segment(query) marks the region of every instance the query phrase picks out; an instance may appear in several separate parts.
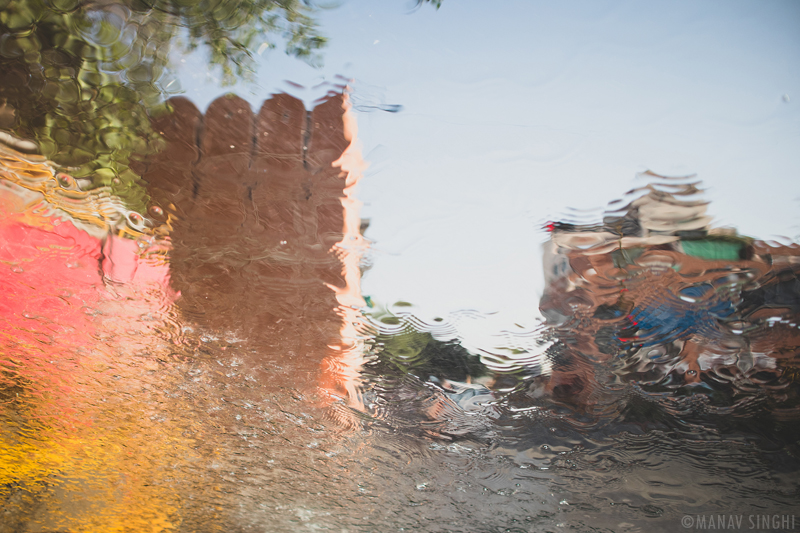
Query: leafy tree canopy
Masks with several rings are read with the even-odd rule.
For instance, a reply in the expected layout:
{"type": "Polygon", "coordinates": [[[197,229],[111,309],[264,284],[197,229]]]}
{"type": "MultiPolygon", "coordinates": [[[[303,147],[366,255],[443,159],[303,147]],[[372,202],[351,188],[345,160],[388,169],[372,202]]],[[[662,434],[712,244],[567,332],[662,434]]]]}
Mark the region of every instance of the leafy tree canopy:
{"type": "MultiPolygon", "coordinates": [[[[41,153],[79,180],[86,189],[106,186],[132,209],[144,210],[148,201],[138,175],[130,169],[131,156],[159,149],[159,136],[150,128],[150,116],[165,111],[163,96],[180,91],[168,68],[171,45],[181,40],[184,50],[206,47],[212,66],[219,68],[226,83],[252,74],[252,53],[261,46],[276,47],[276,40],[283,41],[287,53],[315,65],[320,59],[319,54],[326,42],[314,19],[315,9],[309,0],[0,0],[0,128],[37,142],[41,153]]],[[[430,3],[438,7],[441,0],[417,0],[417,4],[430,3]]]]}
{"type": "Polygon", "coordinates": [[[251,64],[251,48],[283,38],[287,53],[314,63],[326,41],[319,33],[310,7],[296,0],[0,0],[0,123],[0,127],[36,141],[44,155],[90,187],[108,186],[133,209],[144,209],[147,199],[135,173],[128,168],[131,155],[147,153],[158,147],[158,137],[150,127],[149,115],[163,109],[163,96],[176,90],[169,71],[170,45],[180,36],[185,36],[185,48],[208,47],[211,63],[221,69],[226,82],[249,75],[251,64]]]}

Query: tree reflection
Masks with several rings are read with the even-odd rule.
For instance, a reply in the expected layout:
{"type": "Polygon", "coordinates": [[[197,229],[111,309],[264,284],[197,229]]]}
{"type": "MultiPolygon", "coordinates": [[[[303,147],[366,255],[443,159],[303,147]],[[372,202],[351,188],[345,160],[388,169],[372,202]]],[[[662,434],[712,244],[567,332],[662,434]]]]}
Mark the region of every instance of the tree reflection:
{"type": "Polygon", "coordinates": [[[170,63],[171,56],[178,51],[175,44],[183,42],[183,53],[201,46],[208,51],[210,69],[217,68],[224,83],[252,76],[253,53],[276,47],[281,40],[287,53],[312,64],[319,64],[326,41],[318,29],[313,4],[299,0],[153,0],[0,0],[0,115],[0,128],[35,143],[26,143],[80,181],[83,189],[107,187],[131,208],[143,212],[148,203],[138,175],[131,170],[133,154],[146,154],[161,147],[159,134],[150,127],[150,116],[164,112],[164,96],[181,92],[170,63]]]}
{"type": "Polygon", "coordinates": [[[34,140],[43,155],[83,182],[84,188],[110,187],[113,193],[123,198],[128,206],[143,212],[147,201],[136,174],[130,170],[132,153],[144,154],[159,146],[157,133],[150,128],[149,115],[163,110],[163,95],[180,91],[178,83],[170,72],[170,53],[175,41],[186,38],[188,50],[201,45],[209,49],[210,63],[221,69],[223,78],[230,81],[250,72],[253,47],[272,46],[276,36],[285,41],[287,53],[312,62],[325,41],[317,29],[312,9],[298,0],[281,1],[269,0],[207,2],[203,1],[65,1],[24,0],[0,2],[0,122],[0,128],[9,130],[21,137],[34,140]]]}

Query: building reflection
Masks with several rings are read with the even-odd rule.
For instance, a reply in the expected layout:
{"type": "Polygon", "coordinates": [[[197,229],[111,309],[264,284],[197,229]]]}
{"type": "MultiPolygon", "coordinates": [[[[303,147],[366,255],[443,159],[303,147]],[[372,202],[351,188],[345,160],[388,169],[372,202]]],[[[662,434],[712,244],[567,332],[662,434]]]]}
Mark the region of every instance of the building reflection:
{"type": "MultiPolygon", "coordinates": [[[[507,425],[502,436],[528,447],[542,417],[583,432],[614,422],[636,422],[644,426],[677,427],[694,417],[696,422],[728,424],[758,422],[765,424],[798,420],[800,324],[800,246],[763,241],[740,235],[733,228],[714,228],[699,183],[646,174],[650,185],[631,191],[626,199],[611,204],[600,223],[592,225],[561,221],[548,224],[549,235],[543,254],[546,287],[538,306],[546,321],[534,330],[504,334],[501,346],[480,346],[467,351],[459,342],[459,332],[446,321],[427,323],[397,305],[391,310],[374,310],[369,314],[374,334],[362,373],[370,401],[366,413],[404,431],[442,438],[488,438],[507,425]]],[[[784,430],[796,438],[794,428],[765,427],[763,432],[774,436],[784,430]]]]}
{"type": "MultiPolygon", "coordinates": [[[[516,349],[505,359],[469,352],[446,321],[423,325],[418,318],[373,312],[372,331],[360,329],[359,261],[364,247],[353,189],[363,164],[354,145],[355,127],[342,94],[330,94],[309,113],[300,101],[283,94],[268,99],[256,114],[239,97],[220,97],[203,115],[186,99],[171,100],[171,112],[154,120],[165,141],[162,151],[142,157],[138,167],[152,200],[147,216],[130,211],[103,191],[86,191],[42,158],[2,146],[0,322],[0,495],[6,503],[0,531],[169,531],[292,530],[300,523],[316,529],[363,525],[361,517],[385,515],[384,504],[401,514],[427,485],[403,474],[414,460],[450,472],[430,455],[436,441],[487,442],[520,448],[544,465],[539,446],[590,445],[599,422],[614,421],[614,434],[635,426],[709,422],[711,415],[784,426],[796,438],[800,293],[800,248],[746,238],[729,229],[713,229],[697,184],[651,176],[653,183],[636,191],[595,225],[553,222],[544,254],[546,289],[539,306],[547,322],[531,336],[541,352],[516,349]],[[342,424],[362,431],[341,432],[342,424]]],[[[460,461],[459,477],[482,463],[492,478],[497,469],[454,445],[445,461],[460,461]]],[[[485,496],[484,484],[474,483],[466,509],[485,496]]],[[[530,478],[528,489],[538,488],[544,478],[530,478]]],[[[432,499],[431,517],[442,507],[432,499]]],[[[764,435],[780,436],[773,426],[764,435]]]]}
{"type": "Polygon", "coordinates": [[[354,189],[363,164],[355,144],[355,125],[343,93],[329,95],[308,113],[302,102],[287,95],[274,95],[255,116],[243,99],[220,97],[203,116],[187,99],[171,100],[172,112],[154,120],[166,143],[158,153],[142,157],[137,169],[147,183],[152,200],[148,214],[133,213],[103,191],[87,191],[43,158],[2,146],[2,268],[0,387],[2,394],[0,494],[7,503],[3,520],[11,530],[36,527],[43,531],[220,530],[247,518],[232,518],[231,495],[274,510],[284,502],[283,489],[303,495],[308,476],[287,476],[287,472],[310,471],[321,452],[306,444],[323,437],[309,413],[339,398],[354,400],[360,353],[355,325],[361,300],[359,262],[363,246],[354,189]],[[256,500],[240,492],[258,487],[274,487],[256,500]]]}
{"type": "Polygon", "coordinates": [[[680,398],[702,394],[714,412],[748,412],[756,396],[769,398],[775,416],[790,416],[790,407],[798,399],[797,358],[800,336],[796,323],[800,309],[800,247],[760,241],[739,235],[731,228],[712,228],[698,184],[651,175],[652,184],[630,192],[633,198],[622,207],[608,210],[601,225],[584,225],[561,222],[547,225],[551,235],[544,252],[546,290],[539,306],[556,341],[547,354],[552,363],[552,374],[535,380],[527,392],[551,396],[556,402],[599,412],[617,397],[620,387],[628,383],[669,410],[679,410],[680,398]]]}

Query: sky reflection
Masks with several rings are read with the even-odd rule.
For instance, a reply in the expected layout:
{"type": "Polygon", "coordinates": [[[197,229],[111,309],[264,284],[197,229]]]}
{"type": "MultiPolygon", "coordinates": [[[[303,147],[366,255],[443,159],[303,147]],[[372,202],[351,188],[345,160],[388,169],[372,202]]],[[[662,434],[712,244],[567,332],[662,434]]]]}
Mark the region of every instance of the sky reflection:
{"type": "MultiPolygon", "coordinates": [[[[542,295],[539,225],[564,214],[568,208],[599,209],[617,192],[641,185],[635,174],[647,170],[668,176],[697,174],[710,190],[716,226],[734,225],[742,233],[765,238],[798,235],[797,143],[800,43],[795,29],[800,22],[800,12],[793,2],[757,3],[695,3],[579,2],[555,5],[539,2],[506,2],[503,7],[450,2],[437,11],[424,8],[410,12],[404,2],[369,3],[352,1],[322,12],[323,27],[331,39],[320,71],[289,59],[278,50],[264,53],[256,84],[232,87],[254,105],[267,93],[282,89],[310,101],[320,92],[287,86],[284,79],[310,87],[339,75],[353,80],[353,97],[371,105],[403,105],[400,113],[359,112],[360,136],[369,170],[359,189],[365,217],[373,220],[366,236],[373,241],[374,267],[364,281],[364,292],[386,303],[408,300],[430,318],[466,307],[507,314],[497,325],[536,319],[527,303],[542,295]]],[[[225,90],[208,81],[197,57],[189,57],[180,76],[188,96],[201,108],[225,90]]]]}
{"type": "Polygon", "coordinates": [[[7,529],[49,531],[390,531],[561,530],[674,531],[684,513],[743,512],[789,513],[796,508],[800,403],[797,257],[797,108],[800,11],[794,3],[672,4],[608,3],[472,5],[446,0],[440,11],[397,3],[348,2],[322,11],[321,24],[332,40],[319,71],[259,45],[257,81],[221,88],[201,53],[175,58],[186,94],[149,119],[163,139],[129,161],[150,195],[148,211],[137,214],[104,187],[83,191],[85,183],[43,158],[0,146],[0,497],[7,529]]]}

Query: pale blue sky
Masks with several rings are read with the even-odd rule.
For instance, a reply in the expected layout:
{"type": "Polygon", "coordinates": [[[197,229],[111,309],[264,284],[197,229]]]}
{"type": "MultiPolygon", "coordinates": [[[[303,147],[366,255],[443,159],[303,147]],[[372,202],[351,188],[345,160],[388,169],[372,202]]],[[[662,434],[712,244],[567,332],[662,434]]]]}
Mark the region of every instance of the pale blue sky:
{"type": "MultiPolygon", "coordinates": [[[[504,321],[533,321],[542,287],[540,246],[546,237],[539,229],[540,222],[563,215],[568,208],[601,208],[638,184],[634,174],[647,169],[670,175],[697,173],[707,187],[715,224],[737,226],[741,232],[760,237],[800,235],[800,1],[678,2],[593,1],[587,2],[481,1],[445,0],[440,11],[427,6],[411,12],[411,3],[400,0],[352,0],[321,13],[321,30],[330,38],[323,67],[317,70],[273,50],[261,55],[258,84],[233,87],[256,107],[268,94],[282,89],[312,101],[324,90],[292,90],[284,79],[310,87],[340,74],[353,79],[354,96],[361,104],[402,104],[402,113],[359,112],[358,122],[365,157],[371,165],[360,187],[364,216],[373,219],[367,236],[374,241],[374,267],[363,279],[364,292],[385,303],[401,299],[416,303],[420,314],[442,314],[462,308],[501,312],[504,321]]],[[[215,85],[198,58],[189,57],[180,78],[187,95],[202,108],[226,90],[215,85]]]]}

